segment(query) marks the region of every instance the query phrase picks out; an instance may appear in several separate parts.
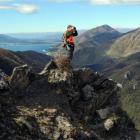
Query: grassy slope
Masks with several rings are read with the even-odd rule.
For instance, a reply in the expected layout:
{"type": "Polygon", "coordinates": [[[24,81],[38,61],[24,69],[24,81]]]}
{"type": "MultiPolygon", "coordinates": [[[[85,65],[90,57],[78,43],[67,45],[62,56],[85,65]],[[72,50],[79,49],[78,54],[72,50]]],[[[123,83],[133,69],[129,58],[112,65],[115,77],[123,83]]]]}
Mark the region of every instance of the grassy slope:
{"type": "Polygon", "coordinates": [[[140,81],[140,74],[139,76],[140,70],[140,61],[139,63],[140,57],[140,53],[138,53],[133,55],[132,55],[122,60],[115,65],[110,68],[107,68],[109,69],[104,72],[111,76],[110,77],[118,82],[123,83],[123,87],[120,98],[122,106],[122,107],[129,115],[131,119],[135,122],[136,127],[140,132],[140,85],[139,87],[140,81]],[[132,80],[124,80],[124,75],[127,71],[131,71],[133,73],[132,80]],[[136,90],[131,89],[136,82],[139,84],[136,86],[136,90]]]}

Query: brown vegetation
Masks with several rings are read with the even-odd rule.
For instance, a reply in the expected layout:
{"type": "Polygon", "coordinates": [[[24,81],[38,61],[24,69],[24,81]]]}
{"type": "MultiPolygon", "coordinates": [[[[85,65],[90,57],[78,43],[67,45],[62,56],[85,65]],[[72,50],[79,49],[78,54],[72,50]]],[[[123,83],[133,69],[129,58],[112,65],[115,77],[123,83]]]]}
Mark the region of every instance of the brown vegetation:
{"type": "Polygon", "coordinates": [[[59,69],[63,70],[64,71],[70,72],[72,69],[71,64],[70,66],[70,61],[66,55],[59,53],[54,56],[54,60],[56,63],[59,69]]]}

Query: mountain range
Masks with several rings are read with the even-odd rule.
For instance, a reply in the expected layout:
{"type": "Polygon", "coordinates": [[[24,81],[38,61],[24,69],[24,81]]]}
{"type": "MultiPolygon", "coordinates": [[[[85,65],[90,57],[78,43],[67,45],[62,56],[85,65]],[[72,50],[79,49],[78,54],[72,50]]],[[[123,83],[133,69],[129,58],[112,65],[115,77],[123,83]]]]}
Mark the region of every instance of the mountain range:
{"type": "Polygon", "coordinates": [[[0,43],[14,43],[18,42],[19,44],[20,40],[10,36],[2,34],[0,34],[0,43]]]}
{"type": "Polygon", "coordinates": [[[80,65],[88,65],[95,64],[102,60],[103,59],[105,59],[106,55],[106,51],[110,49],[111,44],[113,43],[115,39],[119,38],[122,34],[116,30],[107,25],[103,25],[96,28],[94,28],[85,32],[77,38],[77,42],[75,50],[74,60],[74,64],[79,66],[80,65]]]}
{"type": "Polygon", "coordinates": [[[53,43],[58,41],[59,40],[54,40],[53,37],[51,41],[51,39],[46,40],[48,39],[33,39],[27,38],[29,39],[19,38],[21,37],[17,38],[19,37],[16,38],[16,36],[0,34],[0,44],[34,44],[49,43],[53,43]]]}
{"type": "Polygon", "coordinates": [[[116,27],[115,29],[121,33],[126,33],[135,29],[136,28],[127,28],[123,27],[125,28],[121,27],[116,27]]]}
{"type": "MultiPolygon", "coordinates": [[[[125,33],[121,33],[111,27],[107,25],[103,25],[92,29],[87,31],[83,31],[76,39],[76,43],[75,52],[73,63],[76,66],[98,66],[103,69],[103,66],[105,69],[107,65],[108,68],[110,64],[112,66],[114,65],[122,59],[126,58],[127,60],[127,57],[140,51],[139,47],[140,41],[140,30],[139,28],[129,32],[125,33]]],[[[0,35],[0,42],[19,42],[22,40],[16,38],[1,34],[0,35]]],[[[27,52],[14,52],[6,50],[4,51],[9,52],[15,55],[19,54],[26,55],[27,52]]],[[[30,51],[30,55],[31,53],[33,57],[35,53],[35,52],[30,51]]],[[[37,59],[40,55],[42,56],[44,54],[39,54],[37,57],[36,55],[37,59]]],[[[0,52],[2,52],[3,49],[2,48],[0,52]]],[[[29,52],[28,50],[28,54],[29,56],[29,52]]],[[[98,67],[97,70],[99,70],[98,67]]]]}
{"type": "MultiPolygon", "coordinates": [[[[138,130],[140,130],[140,116],[139,112],[140,104],[139,102],[140,98],[140,75],[139,77],[140,69],[140,29],[138,28],[132,31],[125,33],[121,33],[111,27],[107,25],[103,25],[84,32],[76,38],[76,45],[73,63],[74,67],[80,67],[84,66],[92,68],[95,71],[99,71],[120,83],[123,88],[122,93],[120,96],[123,108],[129,115],[135,123],[138,130]]],[[[0,69],[1,69],[8,74],[12,74],[11,73],[14,67],[22,64],[26,64],[26,63],[30,66],[32,66],[34,71],[39,72],[51,58],[49,56],[31,51],[23,52],[16,52],[0,49],[0,69]]],[[[4,40],[1,38],[2,42],[4,40]]],[[[14,38],[10,38],[11,40],[14,38]]]]}
{"type": "MultiPolygon", "coordinates": [[[[36,33],[9,33],[5,35],[6,37],[6,35],[10,37],[14,38],[18,40],[22,40],[27,42],[31,41],[38,42],[36,41],[40,42],[39,41],[51,43],[58,43],[56,42],[60,43],[63,33],[64,32],[38,32],[36,33]]],[[[81,34],[87,30],[78,30],[79,34],[81,34]]]]}
{"type": "Polygon", "coordinates": [[[123,35],[119,38],[114,41],[114,42],[111,46],[109,52],[108,50],[108,55],[110,55],[112,57],[123,57],[133,54],[137,52],[140,52],[140,28],[137,28],[139,29],[134,30],[123,35]]]}
{"type": "Polygon", "coordinates": [[[51,32],[45,33],[46,32],[42,33],[15,33],[7,34],[7,35],[21,40],[25,39],[23,40],[40,40],[48,42],[52,42],[52,43],[56,42],[60,42],[60,37],[61,39],[62,33],[60,32],[53,32],[55,33],[51,32]]]}
{"type": "Polygon", "coordinates": [[[33,51],[19,52],[15,52],[8,50],[7,50],[0,48],[0,69],[2,69],[6,74],[10,75],[14,68],[15,67],[25,64],[27,64],[33,68],[33,71],[38,72],[47,64],[50,59],[50,57],[44,54],[33,51]]]}
{"type": "MultiPolygon", "coordinates": [[[[107,25],[103,25],[92,29],[87,31],[83,31],[76,39],[76,44],[74,57],[73,64],[76,66],[88,66],[93,67],[98,70],[102,69],[102,70],[111,66],[118,65],[116,64],[122,60],[129,58],[127,57],[140,51],[140,38],[140,30],[139,28],[129,32],[125,33],[121,33],[111,27],[107,25]]],[[[5,51],[5,52],[9,52],[15,55],[18,55],[20,58],[27,55],[31,55],[31,59],[35,54],[35,58],[39,58],[39,56],[44,56],[48,58],[50,56],[48,56],[41,54],[36,53],[32,51],[24,52],[14,52],[6,50],[5,51]]],[[[0,34],[0,42],[15,42],[19,41],[20,43],[20,39],[16,39],[16,38],[5,35],[0,34]]],[[[3,53],[4,49],[1,49],[0,52],[3,53]]],[[[20,62],[16,60],[16,62],[18,62],[19,63],[20,62]]]]}
{"type": "MultiPolygon", "coordinates": [[[[35,33],[14,33],[0,34],[0,43],[31,43],[44,42],[42,43],[46,42],[50,42],[51,43],[56,42],[60,42],[61,38],[63,33],[61,32],[37,32],[35,33]]],[[[134,29],[130,28],[114,28],[118,31],[122,33],[125,33],[134,29]]],[[[78,30],[79,35],[83,34],[85,32],[89,30],[84,30],[84,29],[82,30],[78,30]]]]}
{"type": "Polygon", "coordinates": [[[76,66],[91,65],[102,63],[102,60],[105,64],[105,60],[109,61],[121,58],[140,52],[140,29],[138,28],[134,30],[130,31],[126,33],[121,33],[111,27],[107,25],[103,25],[96,28],[94,28],[85,32],[78,37],[76,46],[75,51],[74,63],[76,66]]]}

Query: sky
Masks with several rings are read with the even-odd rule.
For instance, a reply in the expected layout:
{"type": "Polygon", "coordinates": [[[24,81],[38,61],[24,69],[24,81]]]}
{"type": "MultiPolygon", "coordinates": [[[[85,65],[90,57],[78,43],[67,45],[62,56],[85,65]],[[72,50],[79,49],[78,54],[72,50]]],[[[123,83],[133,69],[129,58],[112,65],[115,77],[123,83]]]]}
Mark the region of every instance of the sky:
{"type": "Polygon", "coordinates": [[[107,24],[113,27],[122,28],[135,28],[140,27],[140,0],[0,0],[0,33],[13,33],[36,32],[55,32],[64,31],[67,25],[71,24],[75,26],[79,29],[88,29],[105,24],[107,24]]]}

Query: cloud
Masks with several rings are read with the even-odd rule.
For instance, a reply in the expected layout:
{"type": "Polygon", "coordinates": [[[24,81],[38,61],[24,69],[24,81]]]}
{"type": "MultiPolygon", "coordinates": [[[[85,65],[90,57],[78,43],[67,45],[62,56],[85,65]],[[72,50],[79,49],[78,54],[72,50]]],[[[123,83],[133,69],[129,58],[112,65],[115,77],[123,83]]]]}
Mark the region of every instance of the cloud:
{"type": "Polygon", "coordinates": [[[83,2],[89,2],[95,5],[110,5],[119,4],[117,5],[126,4],[140,4],[140,0],[46,0],[49,2],[63,3],[70,2],[76,2],[74,1],[78,2],[76,1],[83,2]]]}
{"type": "Polygon", "coordinates": [[[39,10],[38,6],[34,5],[24,4],[16,4],[14,5],[13,6],[13,7],[17,12],[25,14],[31,14],[37,12],[39,10]]]}
{"type": "Polygon", "coordinates": [[[35,5],[25,4],[14,4],[12,5],[0,5],[0,10],[14,10],[20,13],[25,14],[31,14],[37,12],[39,8],[35,5]]]}
{"type": "Polygon", "coordinates": [[[90,0],[91,3],[97,5],[116,5],[114,4],[122,5],[126,5],[129,4],[127,5],[131,4],[135,5],[136,4],[140,4],[140,0],[90,0]]]}
{"type": "Polygon", "coordinates": [[[48,0],[48,2],[53,2],[60,3],[73,2],[88,1],[89,0],[48,0]]]}

